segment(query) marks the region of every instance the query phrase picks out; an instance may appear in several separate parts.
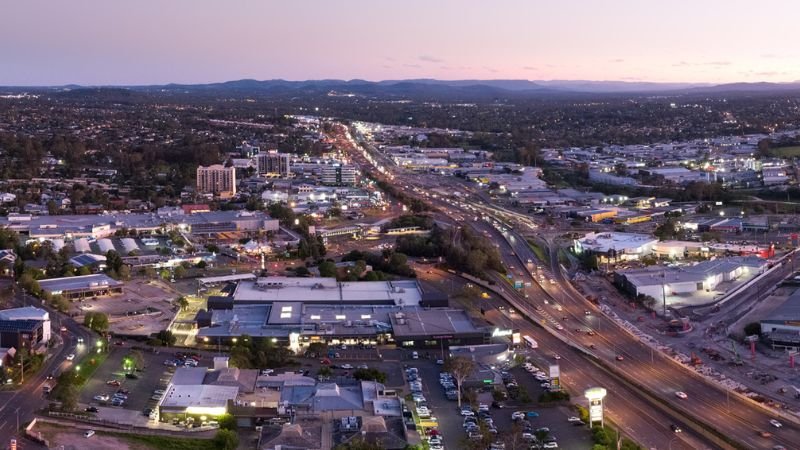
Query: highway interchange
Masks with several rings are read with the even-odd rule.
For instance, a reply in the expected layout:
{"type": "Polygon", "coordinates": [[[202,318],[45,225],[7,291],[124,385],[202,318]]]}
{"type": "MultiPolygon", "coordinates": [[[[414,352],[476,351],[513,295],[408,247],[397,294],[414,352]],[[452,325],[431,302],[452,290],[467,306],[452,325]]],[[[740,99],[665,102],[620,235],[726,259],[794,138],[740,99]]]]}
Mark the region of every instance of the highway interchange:
{"type": "Polygon", "coordinates": [[[497,244],[506,268],[514,267],[513,280],[520,280],[531,286],[518,291],[506,282],[502,274],[493,274],[493,288],[522,314],[508,319],[514,327],[540,341],[541,356],[548,362],[555,362],[553,354],[560,354],[559,364],[568,388],[576,395],[589,386],[605,386],[609,392],[606,404],[608,413],[623,431],[648,448],[725,448],[770,449],[778,445],[788,448],[798,448],[800,429],[795,421],[783,418],[755,403],[712,383],[642,342],[586,301],[563,274],[557,260],[555,249],[549,252],[550,261],[539,261],[520,231],[528,232],[536,227],[530,218],[492,205],[481,195],[452,177],[423,174],[411,174],[395,168],[365,141],[361,146],[353,140],[354,158],[364,167],[373,166],[394,185],[408,195],[421,199],[436,209],[437,221],[448,221],[456,226],[471,226],[497,244]],[[528,259],[545,266],[546,282],[541,283],[525,267],[528,259]],[[461,193],[455,200],[431,193],[443,189],[461,193]],[[780,429],[771,426],[769,420],[779,418],[783,425],[780,429]],[[675,434],[671,428],[674,423],[685,431],[675,434]],[[682,400],[675,395],[679,390],[689,396],[682,400]],[[760,432],[770,432],[773,437],[761,437],[760,432]]]}

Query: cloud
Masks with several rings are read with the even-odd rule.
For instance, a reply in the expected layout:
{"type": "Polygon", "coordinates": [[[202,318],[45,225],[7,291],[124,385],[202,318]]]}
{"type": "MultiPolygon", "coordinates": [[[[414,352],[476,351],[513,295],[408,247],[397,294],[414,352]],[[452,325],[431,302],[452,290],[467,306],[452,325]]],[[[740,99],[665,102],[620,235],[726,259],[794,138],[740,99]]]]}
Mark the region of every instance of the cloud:
{"type": "Polygon", "coordinates": [[[421,65],[417,64],[405,64],[402,66],[406,67],[411,68],[421,68],[421,65]]]}
{"type": "Polygon", "coordinates": [[[694,62],[680,61],[672,64],[673,67],[687,67],[692,66],[696,67],[703,66],[713,66],[720,67],[733,65],[731,61],[720,61],[702,62],[698,62],[700,63],[694,62]]]}
{"type": "Polygon", "coordinates": [[[417,58],[421,61],[433,63],[441,63],[445,61],[443,59],[428,55],[422,55],[417,58]]]}
{"type": "Polygon", "coordinates": [[[540,70],[536,67],[530,66],[524,66],[522,67],[524,70],[531,71],[535,71],[540,70]]]}
{"type": "Polygon", "coordinates": [[[621,63],[625,61],[624,59],[619,58],[617,59],[613,59],[608,62],[615,63],[621,63]]]}
{"type": "Polygon", "coordinates": [[[498,73],[499,71],[497,69],[487,66],[483,66],[484,69],[490,72],[494,73],[498,73]]]}

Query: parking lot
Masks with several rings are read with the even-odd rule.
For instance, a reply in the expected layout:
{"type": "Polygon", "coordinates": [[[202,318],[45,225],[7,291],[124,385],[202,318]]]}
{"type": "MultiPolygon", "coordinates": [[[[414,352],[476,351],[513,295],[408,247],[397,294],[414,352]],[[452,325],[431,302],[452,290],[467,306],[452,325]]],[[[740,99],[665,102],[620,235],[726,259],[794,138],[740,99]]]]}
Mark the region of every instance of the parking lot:
{"type": "MultiPolygon", "coordinates": [[[[546,404],[538,404],[537,399],[544,390],[533,376],[520,367],[509,369],[509,375],[522,387],[526,390],[532,402],[524,403],[511,399],[493,404],[490,392],[478,393],[478,402],[486,405],[488,409],[483,415],[490,418],[497,431],[496,440],[504,443],[507,448],[519,448],[526,445],[523,435],[525,421],[530,424],[528,430],[532,435],[537,429],[548,428],[550,436],[555,438],[558,447],[550,448],[587,449],[592,448],[591,433],[587,426],[571,423],[567,420],[578,413],[569,406],[546,404]],[[527,417],[514,425],[511,414],[516,411],[524,412],[527,417]]],[[[440,383],[441,366],[430,360],[421,359],[405,361],[407,367],[416,367],[422,384],[422,393],[431,415],[438,420],[438,431],[442,438],[443,447],[447,449],[468,448],[468,436],[463,425],[465,420],[457,406],[457,401],[448,400],[440,383]]],[[[407,401],[408,408],[413,411],[416,407],[414,401],[407,401]]],[[[478,414],[478,405],[472,405],[472,414],[478,414]]],[[[462,405],[469,405],[468,401],[462,397],[462,405]]]]}
{"type": "Polygon", "coordinates": [[[172,372],[163,363],[165,359],[171,357],[171,353],[166,355],[161,350],[157,355],[144,347],[141,351],[146,367],[139,372],[135,372],[137,379],[126,378],[123,368],[123,360],[133,349],[127,344],[123,346],[112,345],[107,359],[96,371],[81,391],[79,401],[83,404],[98,406],[108,406],[110,402],[101,402],[93,399],[94,396],[105,394],[111,396],[120,389],[129,390],[128,397],[122,408],[140,412],[147,408],[153,408],[158,401],[150,399],[156,389],[165,389],[171,377],[172,372]],[[120,382],[120,386],[111,386],[106,383],[111,380],[116,380],[120,382]]]}
{"type": "Polygon", "coordinates": [[[135,279],[125,283],[124,291],[122,294],[98,298],[91,298],[73,303],[73,313],[80,315],[76,319],[81,322],[81,317],[88,312],[101,312],[107,314],[110,320],[110,332],[117,334],[146,336],[164,329],[171,320],[175,313],[172,307],[172,301],[178,296],[164,289],[159,283],[151,282],[141,279],[135,279]]]}

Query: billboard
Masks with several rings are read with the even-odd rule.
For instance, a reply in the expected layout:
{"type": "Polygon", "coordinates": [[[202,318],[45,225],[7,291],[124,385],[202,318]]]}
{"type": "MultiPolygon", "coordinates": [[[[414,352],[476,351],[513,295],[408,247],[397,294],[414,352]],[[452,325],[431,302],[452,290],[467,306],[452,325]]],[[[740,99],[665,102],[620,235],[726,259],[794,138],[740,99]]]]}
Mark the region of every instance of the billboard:
{"type": "Polygon", "coordinates": [[[559,365],[555,364],[549,366],[549,375],[551,379],[550,384],[550,391],[561,391],[560,376],[560,370],[559,365]]]}
{"type": "Polygon", "coordinates": [[[603,408],[602,399],[592,399],[589,404],[589,417],[590,423],[599,422],[603,423],[603,408]]]}

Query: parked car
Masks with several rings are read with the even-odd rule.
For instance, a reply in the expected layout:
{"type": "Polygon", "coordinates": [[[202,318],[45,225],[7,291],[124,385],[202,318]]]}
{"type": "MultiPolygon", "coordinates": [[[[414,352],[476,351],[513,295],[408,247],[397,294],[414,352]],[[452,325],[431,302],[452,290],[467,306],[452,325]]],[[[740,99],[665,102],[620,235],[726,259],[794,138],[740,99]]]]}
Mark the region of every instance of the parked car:
{"type": "Polygon", "coordinates": [[[73,353],[71,353],[67,355],[66,360],[69,361],[70,361],[74,360],[76,355],[73,353]]]}
{"type": "Polygon", "coordinates": [[[87,438],[89,438],[95,435],[97,433],[93,430],[88,430],[84,433],[84,437],[87,438]]]}
{"type": "Polygon", "coordinates": [[[85,408],[86,413],[87,412],[96,413],[99,411],[98,408],[94,407],[95,406],[92,406],[85,408]]]}

